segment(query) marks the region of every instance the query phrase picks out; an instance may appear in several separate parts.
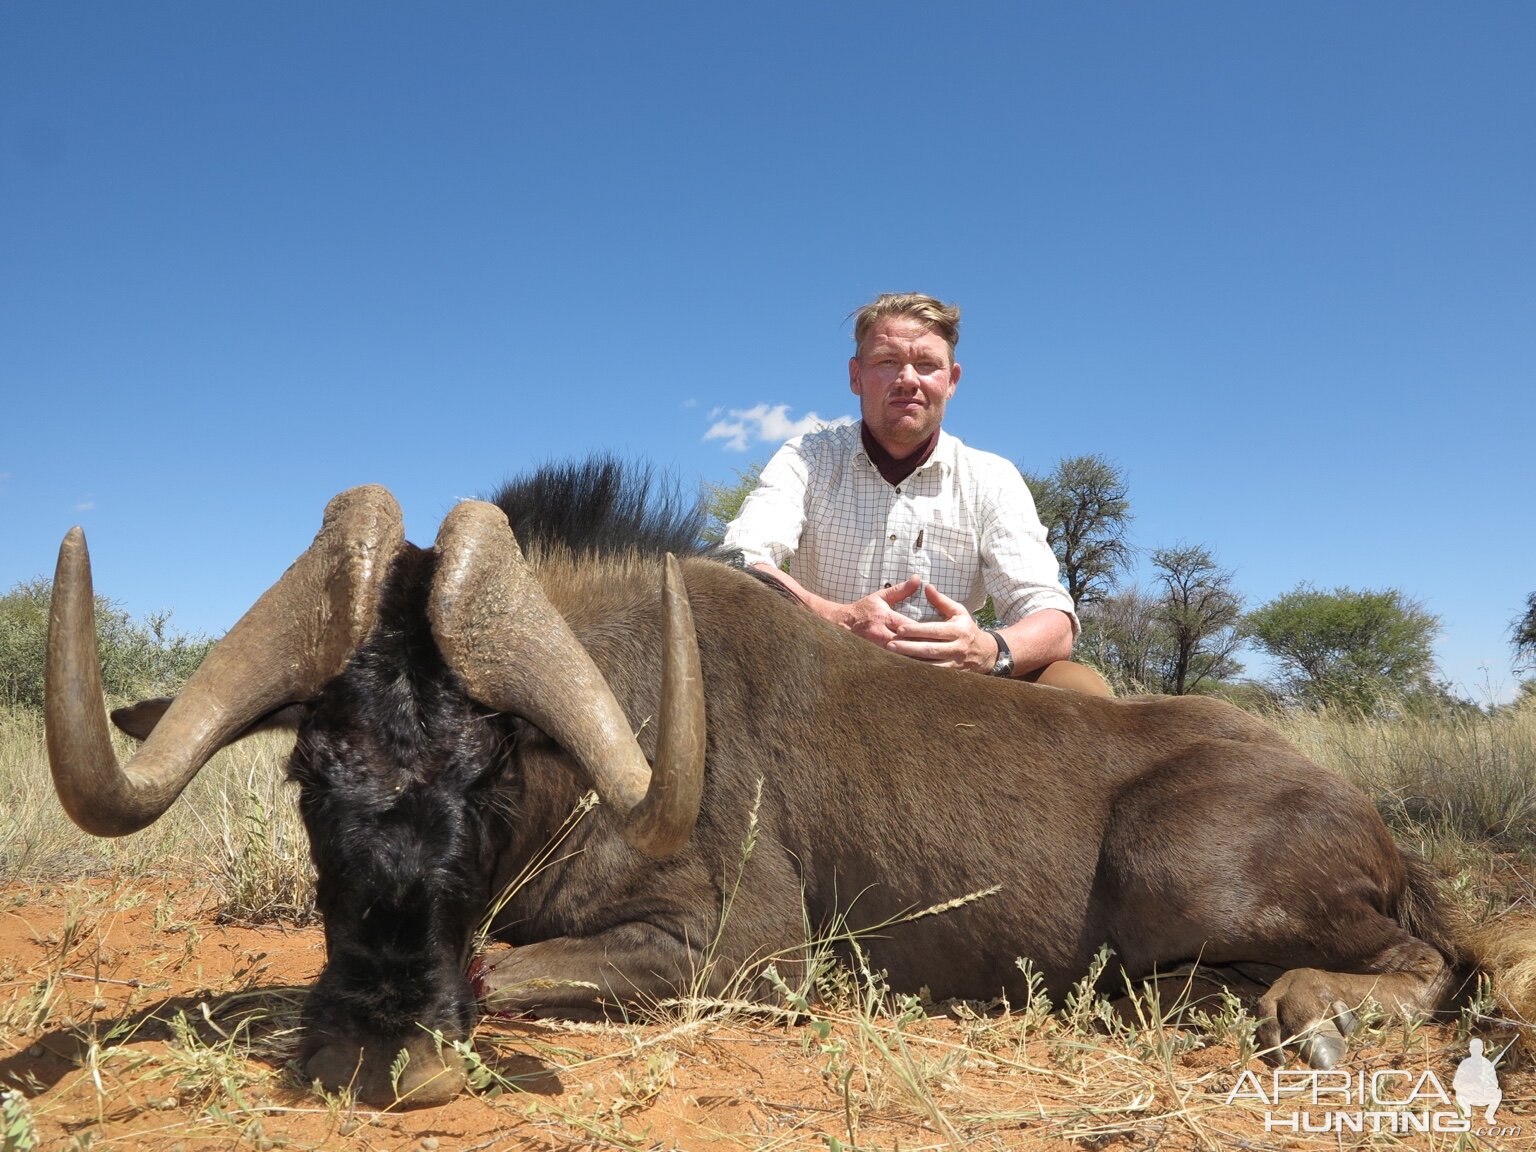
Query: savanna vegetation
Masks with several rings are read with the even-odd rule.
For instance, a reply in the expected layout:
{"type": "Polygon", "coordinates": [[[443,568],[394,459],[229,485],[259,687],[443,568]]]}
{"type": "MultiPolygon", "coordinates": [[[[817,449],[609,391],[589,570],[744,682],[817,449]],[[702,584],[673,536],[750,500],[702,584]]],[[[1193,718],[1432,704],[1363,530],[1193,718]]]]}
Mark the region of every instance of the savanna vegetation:
{"type": "MultiPolygon", "coordinates": [[[[105,596],[96,596],[95,609],[104,692],[116,700],[130,700],[172,693],[198,666],[213,642],[207,636],[183,634],[170,627],[171,613],[167,611],[136,619],[105,596]]],[[[0,600],[0,706],[40,709],[43,703],[43,652],[47,634],[51,581],[41,577],[15,584],[0,600]]]]}
{"type": "MultiPolygon", "coordinates": [[[[1471,708],[1440,681],[1433,646],[1441,631],[1441,621],[1403,589],[1322,588],[1307,582],[1265,603],[1251,606],[1212,544],[1183,542],[1142,545],[1133,540],[1134,515],[1128,476],[1120,466],[1100,454],[1061,458],[1049,472],[1021,470],[1060,566],[1061,578],[1077,605],[1083,628],[1075,658],[1096,666],[1120,693],[1219,694],[1246,707],[1312,709],[1370,717],[1471,708]],[[1244,652],[1267,655],[1273,670],[1263,679],[1245,678],[1244,652]],[[1145,579],[1138,581],[1138,559],[1145,558],[1145,579]]],[[[711,514],[706,538],[717,543],[761,473],[761,463],[737,471],[733,481],[706,485],[702,496],[711,514]]],[[[1513,671],[1536,673],[1536,591],[1508,627],[1513,671]]],[[[1519,688],[1518,700],[1536,692],[1535,678],[1519,688]]],[[[990,602],[976,614],[983,623],[993,623],[990,602]]]]}
{"type": "MultiPolygon", "coordinates": [[[[591,1024],[486,1019],[472,1041],[475,1095],[426,1112],[363,1109],[343,1094],[314,1096],[296,1081],[291,1064],[304,988],[321,966],[305,839],[283,771],[284,741],[263,735],[221,752],[162,821],[124,840],[102,841],[75,831],[52,798],[40,723],[31,709],[8,709],[0,720],[0,780],[15,802],[0,813],[6,960],[0,961],[0,1078],[5,1076],[5,1148],[495,1148],[864,1149],[1110,1147],[1147,1148],[1324,1147],[1267,1134],[1261,1102],[1228,1099],[1244,1070],[1268,1075],[1254,1048],[1254,1020],[1236,993],[1182,973],[1104,997],[1085,984],[1064,1002],[926,1005],[919,997],[891,995],[878,972],[838,966],[825,950],[812,986],[786,987],[776,1009],[722,999],[680,998],[625,1019],[591,1024]]],[[[1342,771],[1366,787],[1401,840],[1433,860],[1460,910],[1484,924],[1529,913],[1536,904],[1536,706],[1498,712],[1376,718],[1297,710],[1274,713],[1271,720],[1329,771],[1342,771]]],[[[1443,1024],[1404,1025],[1369,1015],[1354,1045],[1360,1066],[1433,1069],[1447,1083],[1471,1036],[1488,1037],[1496,1051],[1512,1033],[1497,1003],[1476,1003],[1443,1024]]],[[[1536,1124],[1536,1078],[1504,1061],[1504,1125],[1536,1124]]],[[[1326,1147],[1427,1147],[1412,1136],[1380,1135],[1326,1147]]],[[[743,835],[743,860],[754,850],[750,828],[743,835]]]]}

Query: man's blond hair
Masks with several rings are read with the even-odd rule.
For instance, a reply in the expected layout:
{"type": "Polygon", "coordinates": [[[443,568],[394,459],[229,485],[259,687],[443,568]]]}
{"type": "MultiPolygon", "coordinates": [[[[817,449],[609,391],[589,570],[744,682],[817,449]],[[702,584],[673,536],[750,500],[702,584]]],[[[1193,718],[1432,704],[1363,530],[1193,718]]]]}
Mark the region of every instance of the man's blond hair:
{"type": "Polygon", "coordinates": [[[944,303],[928,295],[915,293],[884,293],[853,313],[856,350],[862,349],[863,342],[873,326],[880,321],[892,317],[907,318],[920,323],[943,338],[948,345],[952,360],[959,338],[960,309],[957,305],[944,303]]]}

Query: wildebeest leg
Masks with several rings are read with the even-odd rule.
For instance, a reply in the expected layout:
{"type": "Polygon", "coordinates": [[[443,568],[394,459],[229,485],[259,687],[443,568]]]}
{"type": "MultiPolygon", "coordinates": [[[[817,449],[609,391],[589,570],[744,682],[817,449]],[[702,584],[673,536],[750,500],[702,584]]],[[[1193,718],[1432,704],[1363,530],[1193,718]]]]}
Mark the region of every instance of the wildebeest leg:
{"type": "Polygon", "coordinates": [[[1258,1039],[1262,1047],[1278,1052],[1281,1044],[1299,1038],[1302,1057],[1314,1068],[1329,1069],[1341,1061],[1346,1049],[1345,1037],[1355,1029],[1353,1011],[1372,999],[1388,1012],[1407,1018],[1432,1011],[1441,1005],[1455,977],[1440,951],[1415,938],[1384,917],[1378,917],[1396,938],[1383,950],[1359,963],[1365,972],[1344,973],[1313,968],[1298,968],[1285,972],[1260,999],[1258,1039]]]}
{"type": "Polygon", "coordinates": [[[1410,1015],[1438,1007],[1454,980],[1445,953],[1398,922],[1417,901],[1426,906],[1408,918],[1436,932],[1432,882],[1405,860],[1365,796],[1305,762],[1274,758],[1255,765],[1250,744],[1217,740],[1197,751],[1180,755],[1120,794],[1105,833],[1092,904],[1103,918],[1089,921],[1082,943],[1085,955],[1106,939],[1133,976],[1198,957],[1203,963],[1257,962],[1287,970],[1259,1001],[1260,1043],[1278,1053],[1282,1043],[1302,1041],[1304,1056],[1316,1067],[1342,1058],[1349,1013],[1371,998],[1392,1012],[1410,1015]]]}
{"type": "Polygon", "coordinates": [[[690,987],[699,952],[652,925],[632,922],[586,937],[561,937],[518,946],[491,959],[476,979],[477,989],[488,1010],[514,1012],[582,1013],[606,1006],[666,998],[690,987]]]}

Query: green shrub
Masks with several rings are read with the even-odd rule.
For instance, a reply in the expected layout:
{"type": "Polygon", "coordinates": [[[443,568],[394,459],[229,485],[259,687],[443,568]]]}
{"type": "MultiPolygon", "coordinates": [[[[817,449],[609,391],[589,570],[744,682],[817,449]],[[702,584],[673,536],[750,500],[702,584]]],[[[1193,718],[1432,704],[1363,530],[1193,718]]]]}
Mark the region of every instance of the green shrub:
{"type": "MultiPolygon", "coordinates": [[[[136,620],[110,599],[97,595],[95,606],[99,653],[104,693],[113,700],[127,700],[174,693],[199,665],[214,641],[201,634],[187,635],[169,631],[170,612],[156,613],[136,620]]],[[[0,600],[0,706],[41,708],[43,702],[45,652],[52,581],[40,577],[17,583],[0,600]]]]}

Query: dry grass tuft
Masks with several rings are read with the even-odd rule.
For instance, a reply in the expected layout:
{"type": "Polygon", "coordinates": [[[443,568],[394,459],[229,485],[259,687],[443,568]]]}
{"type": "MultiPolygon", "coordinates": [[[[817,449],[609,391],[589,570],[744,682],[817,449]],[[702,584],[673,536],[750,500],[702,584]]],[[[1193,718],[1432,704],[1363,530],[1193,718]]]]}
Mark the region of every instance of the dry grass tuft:
{"type": "Polygon", "coordinates": [[[1536,708],[1509,708],[1490,715],[1468,710],[1435,717],[1405,716],[1364,718],[1323,712],[1270,712],[1264,718],[1281,734],[1319,764],[1339,772],[1374,797],[1384,818],[1400,834],[1437,840],[1460,840],[1488,850],[1529,852],[1536,849],[1536,708]]]}
{"type": "MultiPolygon", "coordinates": [[[[139,877],[172,875],[205,877],[212,883],[221,917],[237,922],[304,921],[313,915],[313,875],[295,789],[286,782],[284,770],[292,738],[264,733],[240,742],[216,755],[163,817],[145,830],[116,840],[93,837],[75,828],[57,801],[52,784],[41,717],[26,709],[0,710],[0,792],[14,799],[0,810],[0,876],[14,880],[44,881],[87,876],[139,877]]],[[[113,740],[120,759],[126,761],[138,744],[120,735],[113,740]]]]}

